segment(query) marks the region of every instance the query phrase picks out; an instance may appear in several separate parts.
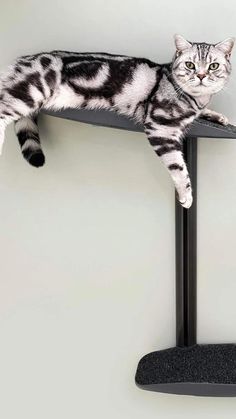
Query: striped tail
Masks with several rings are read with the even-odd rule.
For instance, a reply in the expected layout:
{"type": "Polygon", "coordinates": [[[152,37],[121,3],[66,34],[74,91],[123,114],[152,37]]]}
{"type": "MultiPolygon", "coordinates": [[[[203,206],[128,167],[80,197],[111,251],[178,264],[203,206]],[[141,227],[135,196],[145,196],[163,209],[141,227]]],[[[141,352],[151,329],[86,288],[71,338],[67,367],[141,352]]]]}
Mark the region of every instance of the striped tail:
{"type": "Polygon", "coordinates": [[[32,166],[37,167],[43,166],[45,162],[45,157],[42,150],[40,142],[39,133],[37,124],[37,120],[35,116],[30,117],[23,117],[15,123],[15,130],[21,149],[22,153],[24,157],[32,166]]]}

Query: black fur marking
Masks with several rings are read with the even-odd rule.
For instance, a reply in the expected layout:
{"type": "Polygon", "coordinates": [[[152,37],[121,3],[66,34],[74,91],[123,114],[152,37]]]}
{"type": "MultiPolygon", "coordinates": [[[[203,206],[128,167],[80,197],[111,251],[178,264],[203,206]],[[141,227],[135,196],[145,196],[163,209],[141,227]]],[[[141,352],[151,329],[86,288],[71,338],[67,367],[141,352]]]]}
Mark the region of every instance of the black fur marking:
{"type": "Polygon", "coordinates": [[[183,112],[182,108],[176,103],[170,103],[172,102],[168,99],[164,99],[160,100],[155,96],[154,96],[151,101],[155,108],[159,108],[165,110],[173,119],[174,115],[174,112],[178,112],[181,115],[183,112]]]}
{"type": "Polygon", "coordinates": [[[19,60],[18,63],[19,64],[26,67],[31,67],[31,63],[28,61],[19,60]]]}
{"type": "MultiPolygon", "coordinates": [[[[22,117],[22,113],[21,113],[14,109],[13,111],[16,116],[22,117]]],[[[18,119],[20,119],[19,117],[18,119]]]]}
{"type": "Polygon", "coordinates": [[[179,150],[175,148],[177,147],[169,147],[166,145],[164,145],[157,150],[154,151],[158,154],[159,157],[163,155],[171,152],[174,151],[179,150]]]}
{"type": "Polygon", "coordinates": [[[86,101],[84,101],[80,107],[81,109],[82,107],[82,109],[87,107],[88,106],[88,102],[86,101]]]}
{"type": "Polygon", "coordinates": [[[144,124],[145,128],[146,129],[150,129],[150,130],[154,129],[154,125],[150,122],[144,124]]]}
{"type": "Polygon", "coordinates": [[[30,155],[29,155],[27,159],[30,164],[35,167],[39,167],[43,166],[45,162],[45,158],[44,154],[40,151],[38,151],[34,153],[30,155]]]}
{"type": "Polygon", "coordinates": [[[56,72],[54,70],[50,69],[45,75],[45,80],[50,88],[52,94],[56,83],[56,72]]]}
{"type": "Polygon", "coordinates": [[[148,139],[151,145],[154,146],[164,146],[168,145],[172,146],[177,150],[182,150],[182,146],[180,142],[176,140],[173,140],[162,137],[149,137],[148,139]]]}
{"type": "Polygon", "coordinates": [[[31,74],[27,77],[27,81],[31,84],[35,86],[43,95],[45,98],[45,94],[42,82],[41,81],[40,74],[37,72],[31,74]]]}
{"type": "Polygon", "coordinates": [[[100,69],[102,68],[103,63],[99,62],[92,62],[86,63],[82,62],[72,67],[69,67],[65,68],[65,74],[69,77],[74,78],[81,77],[87,79],[85,80],[90,80],[90,79],[95,77],[100,69]]]}
{"type": "Polygon", "coordinates": [[[17,99],[18,99],[24,102],[28,107],[33,108],[34,106],[34,101],[32,97],[29,93],[29,84],[27,80],[25,80],[15,84],[12,88],[9,88],[7,89],[8,93],[17,99]]]}
{"type": "Polygon", "coordinates": [[[41,66],[42,64],[43,69],[45,69],[51,64],[52,60],[48,57],[43,56],[40,60],[41,66]]]}
{"type": "Polygon", "coordinates": [[[98,98],[102,98],[109,99],[122,90],[124,84],[132,80],[133,72],[135,68],[135,63],[133,59],[125,60],[126,61],[116,62],[111,60],[109,65],[110,71],[109,75],[107,79],[101,87],[95,88],[86,88],[78,86],[74,82],[74,75],[72,78],[65,73],[64,71],[63,78],[73,90],[76,94],[83,95],[85,99],[98,98]]]}
{"type": "Polygon", "coordinates": [[[27,140],[32,140],[37,143],[40,144],[40,142],[38,134],[27,130],[23,130],[19,132],[18,131],[17,136],[21,147],[23,147],[23,146],[27,140]]]}
{"type": "Polygon", "coordinates": [[[45,161],[45,157],[43,153],[40,149],[33,151],[29,148],[25,149],[22,153],[24,157],[32,166],[36,167],[40,167],[44,165],[45,161]]]}
{"type": "Polygon", "coordinates": [[[68,54],[69,56],[73,55],[74,56],[82,56],[80,57],[87,56],[92,56],[96,58],[98,54],[99,55],[103,55],[109,57],[107,58],[113,57],[111,58],[116,57],[129,58],[129,56],[117,54],[115,54],[104,52],[76,52],[61,50],[54,50],[50,53],[53,55],[59,56],[61,55],[68,54]]]}
{"type": "Polygon", "coordinates": [[[33,99],[29,92],[29,90],[30,84],[34,85],[44,96],[44,91],[40,78],[40,74],[37,72],[30,74],[24,80],[17,83],[11,88],[8,88],[7,91],[14,97],[22,101],[27,104],[30,108],[33,108],[35,104],[33,99]]]}
{"type": "Polygon", "coordinates": [[[13,114],[11,112],[7,111],[3,111],[2,114],[6,116],[13,116],[13,114]]]}
{"type": "Polygon", "coordinates": [[[171,170],[178,170],[182,171],[183,169],[184,168],[180,165],[176,163],[172,163],[174,164],[171,164],[167,167],[171,170]]]}
{"type": "Polygon", "coordinates": [[[193,111],[189,111],[187,114],[187,112],[180,117],[170,118],[165,118],[164,116],[156,115],[154,113],[154,109],[152,109],[151,113],[151,117],[154,121],[160,125],[163,125],[177,127],[186,119],[190,117],[195,115],[195,112],[193,111]]]}
{"type": "Polygon", "coordinates": [[[17,67],[16,65],[15,70],[17,73],[22,73],[22,71],[20,67],[18,65],[17,67]]]}
{"type": "Polygon", "coordinates": [[[68,56],[62,56],[61,59],[63,63],[63,72],[68,68],[67,65],[72,63],[74,64],[84,62],[82,61],[91,62],[98,61],[102,63],[102,62],[106,62],[111,61],[105,57],[103,58],[90,55],[83,55],[85,56],[79,55],[70,55],[68,56]]]}
{"type": "Polygon", "coordinates": [[[70,55],[66,56],[61,56],[64,68],[69,64],[78,62],[87,61],[87,62],[92,61],[92,62],[97,61],[108,63],[114,63],[118,65],[122,63],[127,62],[134,61],[137,65],[140,64],[146,64],[151,68],[159,68],[161,67],[157,64],[147,59],[143,58],[137,58],[126,56],[121,56],[125,58],[124,59],[120,61],[117,60],[112,57],[116,57],[116,55],[112,54],[108,54],[102,53],[100,54],[105,56],[103,57],[99,57],[100,53],[83,53],[86,55],[81,55],[80,53],[76,54],[77,53],[71,53],[70,55]]]}

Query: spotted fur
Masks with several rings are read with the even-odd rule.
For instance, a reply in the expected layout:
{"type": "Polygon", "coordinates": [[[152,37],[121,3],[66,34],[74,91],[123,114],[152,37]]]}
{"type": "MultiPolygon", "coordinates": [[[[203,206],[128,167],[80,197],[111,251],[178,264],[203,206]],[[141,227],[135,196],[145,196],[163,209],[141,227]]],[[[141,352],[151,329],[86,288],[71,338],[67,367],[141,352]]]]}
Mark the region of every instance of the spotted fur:
{"type": "Polygon", "coordinates": [[[37,123],[37,116],[41,109],[59,110],[65,108],[107,109],[116,111],[144,124],[145,133],[152,147],[167,168],[174,182],[181,204],[186,208],[190,207],[192,200],[191,184],[182,152],[182,139],[187,129],[194,119],[204,112],[207,117],[224,123],[217,113],[206,109],[211,96],[223,87],[231,71],[231,67],[229,58],[233,43],[232,39],[216,45],[201,43],[190,43],[180,36],[175,36],[176,53],[171,64],[159,65],[147,59],[103,53],[77,53],[62,51],[56,51],[20,57],[0,78],[0,149],[3,143],[5,127],[11,122],[15,120],[15,129],[24,158],[32,165],[38,167],[44,164],[45,158],[41,147],[37,123]],[[206,71],[207,65],[217,60],[221,63],[216,72],[209,74],[204,82],[199,82],[198,72],[206,71]],[[194,72],[186,68],[185,62],[192,60],[197,68],[194,72]]]}

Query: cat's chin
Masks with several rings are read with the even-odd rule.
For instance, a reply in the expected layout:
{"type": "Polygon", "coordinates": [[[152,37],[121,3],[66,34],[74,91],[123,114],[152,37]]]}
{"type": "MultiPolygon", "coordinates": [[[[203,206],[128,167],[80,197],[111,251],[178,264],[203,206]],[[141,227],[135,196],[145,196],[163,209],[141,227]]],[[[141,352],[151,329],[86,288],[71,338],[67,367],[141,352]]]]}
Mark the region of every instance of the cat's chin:
{"type": "Polygon", "coordinates": [[[186,92],[190,95],[194,97],[210,96],[214,93],[210,92],[209,93],[209,89],[195,89],[191,91],[186,92]]]}
{"type": "Polygon", "coordinates": [[[209,96],[211,96],[217,93],[221,90],[222,90],[223,86],[213,86],[198,85],[194,87],[193,87],[190,89],[186,89],[185,92],[190,95],[194,97],[209,96]]]}

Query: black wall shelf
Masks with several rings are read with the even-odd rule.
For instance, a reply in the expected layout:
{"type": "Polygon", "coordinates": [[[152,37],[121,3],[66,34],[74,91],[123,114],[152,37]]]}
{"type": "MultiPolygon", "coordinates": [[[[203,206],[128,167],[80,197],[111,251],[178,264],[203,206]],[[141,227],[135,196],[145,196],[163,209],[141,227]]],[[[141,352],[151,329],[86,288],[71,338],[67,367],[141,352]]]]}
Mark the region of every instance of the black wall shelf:
{"type": "MultiPolygon", "coordinates": [[[[143,126],[136,124],[131,120],[126,117],[110,111],[100,110],[93,111],[87,110],[80,110],[67,108],[61,111],[54,111],[44,110],[43,113],[53,116],[70,120],[76,121],[93,125],[139,132],[143,132],[143,126]]],[[[188,133],[188,137],[196,137],[219,138],[236,138],[236,126],[229,125],[225,127],[219,124],[210,122],[203,119],[198,119],[193,123],[189,132],[188,133]]]]}
{"type": "MultiPolygon", "coordinates": [[[[192,182],[194,198],[192,207],[186,211],[176,200],[175,216],[176,224],[176,329],[176,347],[154,352],[146,355],[140,360],[136,374],[136,384],[141,388],[147,390],[177,394],[209,396],[236,396],[236,344],[196,345],[197,339],[196,333],[197,327],[197,151],[198,137],[230,139],[236,139],[236,127],[231,125],[225,126],[202,119],[198,119],[192,124],[187,134],[187,138],[184,144],[183,151],[192,182]]],[[[103,127],[115,128],[137,132],[143,132],[143,127],[116,113],[102,110],[94,111],[69,109],[56,112],[50,111],[43,111],[44,114],[66,119],[103,127]]]]}

